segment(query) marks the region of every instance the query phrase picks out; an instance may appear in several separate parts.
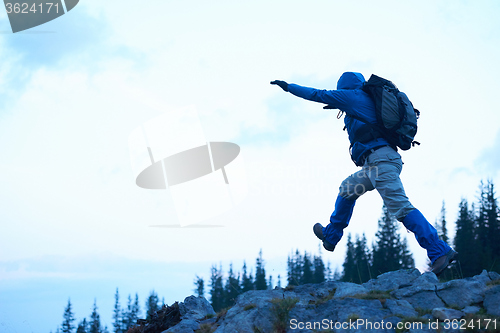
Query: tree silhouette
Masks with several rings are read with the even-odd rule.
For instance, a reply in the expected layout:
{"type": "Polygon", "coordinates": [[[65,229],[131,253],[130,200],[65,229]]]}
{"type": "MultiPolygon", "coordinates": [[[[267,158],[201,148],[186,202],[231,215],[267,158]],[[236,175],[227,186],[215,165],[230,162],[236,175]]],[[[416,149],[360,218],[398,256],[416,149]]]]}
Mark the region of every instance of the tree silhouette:
{"type": "Polygon", "coordinates": [[[414,267],[414,260],[408,249],[408,246],[406,240],[401,240],[401,238],[397,231],[399,227],[395,218],[392,216],[384,205],[382,217],[379,221],[378,226],[379,228],[375,236],[377,240],[373,250],[373,272],[378,275],[386,272],[414,267]]]}
{"type": "Polygon", "coordinates": [[[255,284],[255,289],[258,290],[267,290],[266,274],[264,266],[264,262],[262,256],[262,248],[259,253],[259,257],[256,259],[256,263],[255,284]]]}
{"type": "Polygon", "coordinates": [[[241,286],[242,292],[244,292],[255,289],[254,288],[254,284],[252,274],[247,275],[247,268],[246,263],[244,260],[243,270],[243,274],[241,280],[241,286]]]}
{"type": "Polygon", "coordinates": [[[211,299],[211,304],[215,312],[222,310],[223,306],[223,299],[224,293],[222,277],[222,267],[218,270],[214,264],[211,269],[210,287],[211,287],[210,293],[211,299]]]}
{"type": "Polygon", "coordinates": [[[88,333],[88,324],[86,318],[84,318],[78,325],[76,332],[77,333],[88,333]]]}
{"type": "Polygon", "coordinates": [[[313,267],[313,263],[311,261],[310,256],[306,253],[308,252],[304,252],[304,255],[302,261],[302,273],[300,279],[300,284],[314,283],[313,267]]]}
{"type": "Polygon", "coordinates": [[[287,277],[288,285],[291,286],[296,286],[300,284],[302,272],[302,268],[303,262],[302,257],[297,249],[295,253],[295,255],[289,256],[291,255],[288,256],[287,265],[287,277]]]}
{"type": "Polygon", "coordinates": [[[371,252],[367,246],[367,242],[364,232],[361,238],[356,235],[356,239],[354,245],[354,263],[356,267],[356,272],[354,281],[357,283],[362,283],[366,282],[371,279],[371,252]]]}
{"type": "Polygon", "coordinates": [[[123,331],[123,327],[122,314],[119,301],[119,292],[117,287],[115,294],[115,301],[113,313],[113,329],[115,333],[122,333],[123,331]]]}
{"type": "Polygon", "coordinates": [[[355,261],[355,248],[352,240],[350,232],[347,237],[347,247],[345,259],[343,265],[343,270],[342,281],[348,282],[352,282],[356,280],[356,274],[357,276],[355,261]]]}
{"type": "Polygon", "coordinates": [[[223,308],[229,307],[235,304],[237,296],[241,293],[240,283],[239,278],[239,276],[235,276],[234,272],[233,271],[232,264],[231,262],[230,267],[228,274],[228,277],[226,283],[224,287],[224,293],[223,308]]]}
{"type": "Polygon", "coordinates": [[[74,315],[71,308],[71,303],[69,299],[68,298],[68,303],[66,308],[65,309],[63,317],[63,322],[61,326],[62,332],[63,333],[71,333],[75,327],[74,328],[73,323],[75,320],[74,315]]]}
{"type": "Polygon", "coordinates": [[[145,306],[146,312],[146,320],[149,320],[153,314],[160,310],[159,300],[158,296],[154,290],[152,290],[149,295],[146,302],[145,306]]]}
{"type": "Polygon", "coordinates": [[[98,311],[97,305],[96,304],[96,300],[94,300],[94,303],[92,312],[90,316],[89,327],[89,333],[102,333],[102,328],[100,320],[100,316],[97,311],[98,311]]]}

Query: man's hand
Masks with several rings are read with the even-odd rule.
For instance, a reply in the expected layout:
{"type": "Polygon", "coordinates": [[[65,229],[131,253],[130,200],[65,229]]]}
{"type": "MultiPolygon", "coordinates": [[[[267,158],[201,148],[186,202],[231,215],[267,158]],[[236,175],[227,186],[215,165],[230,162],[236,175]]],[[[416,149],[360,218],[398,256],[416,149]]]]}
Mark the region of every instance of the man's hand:
{"type": "Polygon", "coordinates": [[[288,92],[288,83],[284,81],[278,80],[274,80],[276,81],[271,81],[270,84],[278,85],[280,87],[286,92],[288,92]]]}

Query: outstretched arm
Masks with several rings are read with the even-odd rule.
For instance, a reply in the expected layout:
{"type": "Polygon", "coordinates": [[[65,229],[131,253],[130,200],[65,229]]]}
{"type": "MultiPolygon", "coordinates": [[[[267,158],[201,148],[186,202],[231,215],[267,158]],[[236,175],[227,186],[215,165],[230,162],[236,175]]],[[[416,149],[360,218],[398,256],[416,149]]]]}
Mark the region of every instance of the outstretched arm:
{"type": "Polygon", "coordinates": [[[337,108],[341,108],[345,106],[349,103],[349,94],[353,92],[342,90],[321,90],[313,88],[306,87],[295,84],[289,84],[284,81],[276,80],[269,83],[280,86],[283,90],[289,92],[298,97],[303,98],[307,100],[328,104],[328,108],[332,109],[337,108]]]}

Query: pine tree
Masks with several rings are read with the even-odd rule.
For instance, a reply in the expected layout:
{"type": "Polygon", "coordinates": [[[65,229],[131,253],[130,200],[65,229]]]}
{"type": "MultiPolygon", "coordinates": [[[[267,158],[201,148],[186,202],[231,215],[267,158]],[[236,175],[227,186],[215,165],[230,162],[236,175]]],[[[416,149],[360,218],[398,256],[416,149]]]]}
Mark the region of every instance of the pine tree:
{"type": "Polygon", "coordinates": [[[130,294],[129,294],[128,298],[127,307],[126,311],[122,311],[122,315],[123,331],[125,332],[132,327],[135,326],[140,315],[140,310],[139,301],[137,292],[135,296],[135,300],[132,304],[132,298],[130,294]]]}
{"type": "Polygon", "coordinates": [[[78,325],[76,332],[77,333],[88,333],[88,324],[86,318],[84,318],[78,325]]]}
{"type": "Polygon", "coordinates": [[[65,309],[63,317],[62,329],[62,333],[71,333],[75,327],[74,328],[73,323],[75,320],[73,313],[72,314],[71,303],[69,299],[68,298],[68,303],[66,308],[65,309]]]}
{"type": "Polygon", "coordinates": [[[300,280],[300,284],[305,284],[314,282],[313,281],[313,268],[312,263],[310,257],[307,253],[308,252],[304,252],[302,268],[302,272],[300,280]]]}
{"type": "Polygon", "coordinates": [[[440,239],[444,241],[444,242],[448,244],[450,242],[449,241],[446,223],[446,215],[445,202],[443,201],[441,210],[441,214],[440,223],[436,229],[438,230],[438,234],[440,239]]]}
{"type": "Polygon", "coordinates": [[[334,272],[331,276],[331,280],[329,281],[340,281],[342,278],[342,276],[338,267],[339,266],[337,266],[334,272]]]}
{"type": "Polygon", "coordinates": [[[203,278],[202,278],[197,275],[196,274],[195,281],[194,280],[195,287],[194,292],[200,297],[204,297],[204,282],[203,278]]]}
{"type": "Polygon", "coordinates": [[[321,257],[321,251],[320,254],[316,256],[315,255],[313,260],[314,268],[314,273],[313,282],[316,283],[321,283],[325,281],[326,280],[325,275],[325,266],[323,261],[321,257]]]}
{"type": "Polygon", "coordinates": [[[480,273],[481,269],[480,263],[478,259],[478,247],[475,232],[475,225],[474,218],[475,220],[473,209],[469,209],[468,203],[466,199],[462,199],[459,205],[459,215],[456,224],[456,232],[454,240],[455,250],[460,254],[458,265],[458,269],[464,277],[470,277],[480,273]]]}
{"type": "Polygon", "coordinates": [[[127,331],[132,325],[131,319],[132,305],[132,299],[130,294],[129,293],[127,301],[127,305],[125,309],[122,309],[122,320],[121,318],[122,326],[122,332],[127,332],[127,331]]]}
{"type": "Polygon", "coordinates": [[[136,292],[135,299],[132,310],[132,326],[134,326],[137,324],[137,320],[140,318],[141,314],[141,312],[139,302],[139,298],[137,293],[136,292]]]}
{"type": "Polygon", "coordinates": [[[488,194],[488,199],[491,203],[489,212],[490,228],[490,244],[492,244],[493,261],[494,263],[490,270],[500,273],[500,208],[498,204],[497,198],[495,198],[496,193],[495,192],[493,183],[491,182],[488,194]]]}
{"type": "Polygon", "coordinates": [[[291,286],[296,286],[300,284],[302,273],[303,260],[297,248],[295,255],[289,256],[288,255],[287,268],[287,272],[288,278],[287,276],[288,285],[291,286]]]}
{"type": "Polygon", "coordinates": [[[343,265],[343,270],[342,281],[348,282],[352,282],[356,280],[356,276],[355,255],[355,250],[353,242],[352,244],[351,234],[348,234],[347,241],[347,247],[346,256],[343,265]]]}
{"type": "Polygon", "coordinates": [[[113,328],[115,333],[121,333],[123,332],[122,328],[123,324],[122,322],[121,311],[119,301],[119,292],[117,287],[115,295],[115,301],[113,313],[113,328]]]}
{"type": "Polygon", "coordinates": [[[370,267],[371,257],[370,251],[367,247],[367,243],[366,238],[364,232],[361,238],[357,235],[354,246],[354,262],[356,269],[356,278],[353,280],[357,283],[363,283],[368,281],[371,277],[370,267]]]}
{"type": "Polygon", "coordinates": [[[279,275],[278,273],[277,279],[277,283],[276,287],[278,288],[282,288],[281,281],[280,273],[279,275]]]}
{"type": "Polygon", "coordinates": [[[228,274],[228,276],[224,289],[224,295],[223,308],[229,307],[235,304],[236,299],[239,294],[240,294],[241,290],[240,284],[239,277],[240,276],[236,277],[233,272],[232,264],[231,262],[230,267],[228,274]]]}
{"type": "Polygon", "coordinates": [[[403,237],[400,254],[401,258],[400,262],[401,264],[401,268],[399,269],[410,269],[415,267],[415,263],[412,255],[409,249],[408,243],[406,238],[404,237],[403,237]]]}
{"type": "Polygon", "coordinates": [[[334,274],[331,268],[331,264],[329,260],[327,263],[327,265],[325,271],[325,277],[326,281],[334,281],[334,274]]]}
{"type": "Polygon", "coordinates": [[[488,208],[487,192],[486,187],[481,180],[480,187],[480,192],[479,205],[476,217],[475,225],[476,233],[476,237],[479,255],[477,256],[477,260],[479,261],[481,268],[487,268],[491,265],[492,251],[491,247],[489,243],[489,229],[488,208]]]}
{"type": "Polygon", "coordinates": [[[212,266],[211,271],[211,282],[210,286],[211,288],[210,292],[211,300],[211,304],[213,308],[216,312],[220,311],[223,307],[223,294],[224,292],[222,278],[222,266],[219,271],[216,266],[212,266]]]}
{"type": "Polygon", "coordinates": [[[314,256],[314,280],[313,278],[314,283],[321,283],[326,281],[325,274],[325,264],[321,258],[320,256],[314,256]]]}
{"type": "Polygon", "coordinates": [[[255,289],[254,288],[254,284],[253,281],[252,274],[247,275],[247,268],[246,263],[244,260],[243,270],[243,274],[241,280],[241,286],[242,292],[244,292],[255,289]]]}
{"type": "Polygon", "coordinates": [[[484,190],[484,204],[480,205],[485,209],[483,213],[487,222],[488,229],[487,236],[487,251],[484,253],[491,255],[486,262],[487,266],[482,267],[490,271],[495,271],[500,272],[500,213],[497,200],[495,197],[496,194],[494,189],[494,185],[492,181],[488,180],[484,190]]]}
{"type": "Polygon", "coordinates": [[[377,275],[387,272],[405,268],[409,268],[410,263],[414,262],[412,257],[408,250],[407,243],[401,239],[397,231],[399,227],[395,218],[392,216],[384,205],[383,210],[383,215],[378,224],[379,228],[376,234],[377,241],[373,250],[373,270],[377,275]]]}
{"type": "Polygon", "coordinates": [[[271,290],[273,289],[273,279],[272,275],[270,275],[268,281],[268,288],[266,289],[271,290]]]}
{"type": "Polygon", "coordinates": [[[259,253],[259,257],[256,259],[256,263],[255,284],[255,289],[258,290],[267,290],[266,274],[264,266],[264,262],[262,258],[262,248],[259,253]]]}
{"type": "Polygon", "coordinates": [[[89,327],[89,333],[102,333],[102,329],[100,321],[100,317],[97,311],[98,309],[96,304],[96,300],[94,300],[93,310],[90,316],[89,327]]]}
{"type": "Polygon", "coordinates": [[[146,310],[146,320],[147,320],[151,319],[152,315],[156,313],[160,309],[158,296],[154,290],[152,290],[146,302],[145,308],[146,310]]]}

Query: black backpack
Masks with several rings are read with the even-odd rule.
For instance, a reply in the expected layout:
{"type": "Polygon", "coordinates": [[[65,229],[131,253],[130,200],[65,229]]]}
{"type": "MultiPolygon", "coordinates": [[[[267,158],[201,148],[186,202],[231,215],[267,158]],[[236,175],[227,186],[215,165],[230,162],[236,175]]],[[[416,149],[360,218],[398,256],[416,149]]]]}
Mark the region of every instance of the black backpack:
{"type": "Polygon", "coordinates": [[[416,144],[421,144],[413,139],[417,132],[417,123],[420,113],[417,109],[415,109],[405,93],[399,91],[397,87],[390,81],[373,74],[368,80],[361,89],[369,95],[375,103],[377,124],[370,124],[365,120],[353,117],[365,123],[355,134],[355,141],[363,142],[367,142],[375,138],[383,137],[392,145],[407,150],[416,144]]]}

